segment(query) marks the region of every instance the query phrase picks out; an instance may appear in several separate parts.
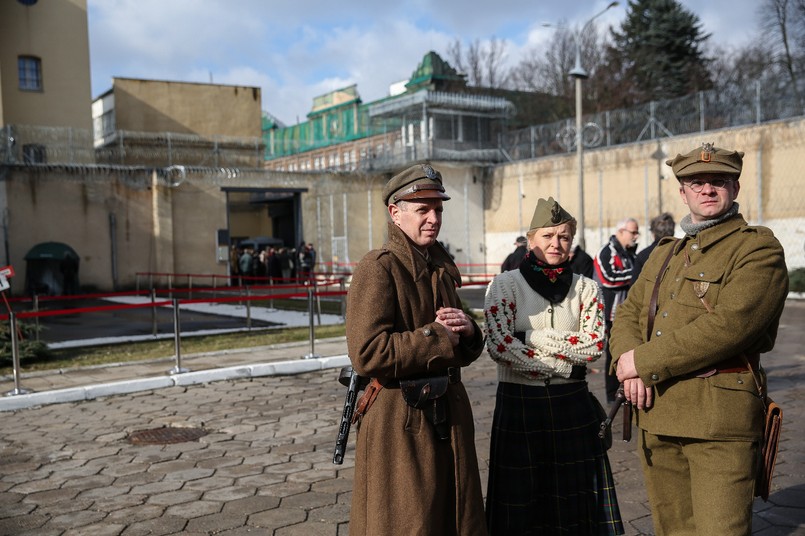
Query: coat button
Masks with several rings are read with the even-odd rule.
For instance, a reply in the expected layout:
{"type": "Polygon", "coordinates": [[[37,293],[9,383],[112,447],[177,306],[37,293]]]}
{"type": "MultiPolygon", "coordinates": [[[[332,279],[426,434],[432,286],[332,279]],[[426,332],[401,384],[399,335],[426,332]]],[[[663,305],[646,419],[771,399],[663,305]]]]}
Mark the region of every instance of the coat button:
{"type": "Polygon", "coordinates": [[[548,313],[552,313],[552,308],[548,308],[547,311],[548,313]]]}
{"type": "Polygon", "coordinates": [[[704,272],[700,272],[699,275],[699,277],[704,277],[705,273],[704,275],[704,272]]]}
{"type": "Polygon", "coordinates": [[[699,249],[699,245],[694,243],[693,245],[692,243],[691,249],[693,250],[697,250],[699,249]]]}
{"type": "Polygon", "coordinates": [[[667,311],[662,313],[662,317],[664,318],[668,317],[668,313],[667,311]]]}
{"type": "Polygon", "coordinates": [[[656,332],[656,336],[660,336],[662,335],[662,331],[661,330],[657,330],[656,332]]]}
{"type": "Polygon", "coordinates": [[[737,381],[738,384],[742,384],[744,383],[743,380],[739,379],[737,381]]]}
{"type": "Polygon", "coordinates": [[[432,332],[430,328],[424,328],[423,331],[424,336],[428,337],[429,336],[433,333],[432,332]]]}
{"type": "Polygon", "coordinates": [[[659,375],[655,374],[652,374],[651,377],[651,379],[655,381],[659,380],[659,375]]]}

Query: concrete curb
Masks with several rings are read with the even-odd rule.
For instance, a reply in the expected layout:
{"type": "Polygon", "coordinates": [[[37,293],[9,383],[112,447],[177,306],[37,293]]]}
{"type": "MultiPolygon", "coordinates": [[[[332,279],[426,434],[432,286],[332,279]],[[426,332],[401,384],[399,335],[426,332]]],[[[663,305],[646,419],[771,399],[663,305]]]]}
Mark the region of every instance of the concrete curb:
{"type": "Polygon", "coordinates": [[[0,412],[12,411],[52,404],[91,400],[108,396],[138,392],[177,386],[186,386],[228,380],[278,375],[292,375],[315,371],[342,367],[348,365],[350,361],[347,355],[308,359],[272,362],[212,369],[193,372],[189,372],[78,387],[6,396],[0,399],[0,412]]]}

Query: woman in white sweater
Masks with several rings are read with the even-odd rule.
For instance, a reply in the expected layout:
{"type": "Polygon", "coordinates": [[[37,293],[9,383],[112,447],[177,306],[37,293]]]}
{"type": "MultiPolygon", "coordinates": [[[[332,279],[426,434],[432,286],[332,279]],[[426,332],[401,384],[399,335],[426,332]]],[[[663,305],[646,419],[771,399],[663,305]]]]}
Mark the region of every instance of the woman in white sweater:
{"type": "Polygon", "coordinates": [[[499,381],[491,438],[486,514],[489,535],[560,534],[585,535],[609,535],[624,534],[605,444],[598,436],[600,417],[585,380],[586,366],[603,355],[605,331],[603,307],[600,290],[594,281],[571,272],[569,257],[577,221],[553,199],[539,199],[527,236],[529,250],[519,269],[498,274],[486,289],[485,308],[488,352],[497,363],[499,381]]]}

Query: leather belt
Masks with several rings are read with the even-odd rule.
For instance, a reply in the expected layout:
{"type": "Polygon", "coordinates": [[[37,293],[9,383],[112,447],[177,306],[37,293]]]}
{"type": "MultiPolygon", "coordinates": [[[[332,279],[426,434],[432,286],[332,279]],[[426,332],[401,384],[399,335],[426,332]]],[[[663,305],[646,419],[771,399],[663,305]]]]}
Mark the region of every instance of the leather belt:
{"type": "MultiPolygon", "coordinates": [[[[461,369],[458,367],[449,367],[446,372],[448,379],[448,383],[453,384],[459,383],[461,380],[461,369]]],[[[395,378],[382,381],[384,388],[400,388],[399,379],[395,378]]],[[[446,374],[440,374],[431,376],[435,377],[439,376],[443,376],[446,374]]],[[[402,378],[405,379],[420,379],[418,378],[402,378]]],[[[424,376],[420,378],[427,377],[424,376]]]]}
{"type": "Polygon", "coordinates": [[[747,366],[747,359],[753,369],[759,368],[759,353],[752,354],[743,354],[727,359],[716,364],[715,367],[709,367],[697,370],[689,375],[695,377],[704,378],[721,373],[738,373],[751,370],[747,366]]]}

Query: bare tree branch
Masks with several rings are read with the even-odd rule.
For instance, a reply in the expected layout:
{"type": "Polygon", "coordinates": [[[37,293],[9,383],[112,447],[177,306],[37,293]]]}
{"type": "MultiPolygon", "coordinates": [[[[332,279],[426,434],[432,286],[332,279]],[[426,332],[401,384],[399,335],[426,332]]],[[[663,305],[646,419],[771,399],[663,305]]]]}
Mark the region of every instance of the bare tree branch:
{"type": "Polygon", "coordinates": [[[510,70],[505,66],[506,52],[506,43],[493,36],[488,42],[483,42],[479,39],[475,39],[466,48],[458,38],[448,46],[447,55],[449,61],[456,70],[466,75],[468,85],[477,87],[504,88],[509,85],[511,77],[510,70]]]}

